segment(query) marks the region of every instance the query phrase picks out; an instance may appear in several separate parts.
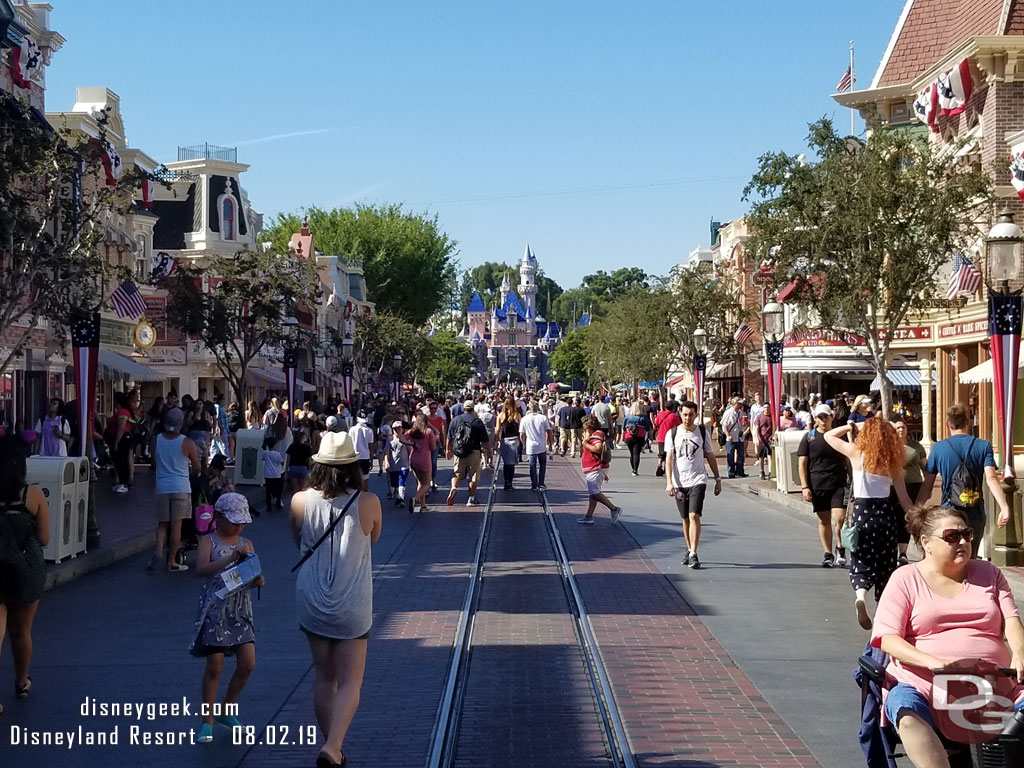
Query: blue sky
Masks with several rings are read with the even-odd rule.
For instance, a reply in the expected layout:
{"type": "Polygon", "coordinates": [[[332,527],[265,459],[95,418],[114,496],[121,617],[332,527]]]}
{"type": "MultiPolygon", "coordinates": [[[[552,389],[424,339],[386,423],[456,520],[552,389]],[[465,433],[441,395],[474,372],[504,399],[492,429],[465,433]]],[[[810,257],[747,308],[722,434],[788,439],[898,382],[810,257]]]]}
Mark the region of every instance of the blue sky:
{"type": "Polygon", "coordinates": [[[848,64],[848,42],[856,41],[858,88],[867,88],[903,5],[903,0],[734,2],[562,0],[499,2],[396,0],[277,2],[254,0],[151,2],[104,0],[99,13],[95,3],[53,0],[52,25],[68,39],[47,72],[47,109],[70,110],[76,85],[105,85],[120,95],[129,142],[162,162],[175,159],[176,146],[207,142],[238,147],[239,160],[252,166],[242,179],[256,208],[268,214],[314,206],[401,202],[414,211],[436,213],[443,227],[458,243],[462,266],[519,258],[528,239],[548,276],[570,288],[586,273],[632,265],[663,275],[696,245],[709,240],[708,221],[742,216],[741,191],[765,150],[801,151],[808,123],[825,114],[848,128],[849,114],[828,98],[848,64]]]}

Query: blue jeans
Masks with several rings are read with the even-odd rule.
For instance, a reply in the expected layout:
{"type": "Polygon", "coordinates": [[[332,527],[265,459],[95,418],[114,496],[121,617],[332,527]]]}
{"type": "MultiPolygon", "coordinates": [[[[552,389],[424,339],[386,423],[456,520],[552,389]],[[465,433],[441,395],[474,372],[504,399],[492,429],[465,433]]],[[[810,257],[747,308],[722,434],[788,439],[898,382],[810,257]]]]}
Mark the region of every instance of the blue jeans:
{"type": "Polygon", "coordinates": [[[744,442],[742,441],[728,441],[726,447],[726,454],[728,471],[728,475],[731,477],[744,474],[744,442]]]}
{"type": "Polygon", "coordinates": [[[547,459],[547,453],[542,451],[541,453],[529,455],[529,463],[531,483],[531,487],[534,488],[545,484],[545,479],[547,459]],[[538,470],[538,463],[539,465],[539,473],[538,470]]]}

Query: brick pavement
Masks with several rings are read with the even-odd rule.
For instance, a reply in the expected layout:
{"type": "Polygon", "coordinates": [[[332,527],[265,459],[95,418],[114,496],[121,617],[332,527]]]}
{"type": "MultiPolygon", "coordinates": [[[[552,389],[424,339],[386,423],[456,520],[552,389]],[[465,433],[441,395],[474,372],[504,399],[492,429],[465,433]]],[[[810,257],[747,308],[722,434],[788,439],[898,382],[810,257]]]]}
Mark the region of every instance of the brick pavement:
{"type": "Polygon", "coordinates": [[[583,479],[575,462],[557,458],[548,468],[548,498],[586,605],[634,753],[641,766],[677,765],[692,768],[750,768],[819,766],[816,760],[714,638],[696,614],[623,527],[611,525],[605,509],[598,507],[596,525],[578,526],[574,520],[584,512],[587,501],[583,479]]]}
{"type": "Polygon", "coordinates": [[[523,489],[499,495],[504,503],[495,507],[477,616],[455,763],[458,768],[492,768],[498,766],[609,766],[609,758],[597,709],[545,521],[535,494],[523,489]]]}

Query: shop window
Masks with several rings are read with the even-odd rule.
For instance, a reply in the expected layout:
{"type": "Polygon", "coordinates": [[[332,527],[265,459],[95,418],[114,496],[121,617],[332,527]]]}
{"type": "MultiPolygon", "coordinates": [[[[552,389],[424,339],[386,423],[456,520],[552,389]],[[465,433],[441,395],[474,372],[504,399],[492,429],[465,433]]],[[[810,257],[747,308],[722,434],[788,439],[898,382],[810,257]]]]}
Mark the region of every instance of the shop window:
{"type": "Polygon", "coordinates": [[[134,250],[134,271],[136,278],[141,281],[148,280],[150,271],[149,267],[146,244],[146,239],[144,235],[137,235],[135,239],[134,250]]]}
{"type": "Polygon", "coordinates": [[[221,222],[223,239],[228,240],[235,240],[235,226],[236,212],[234,200],[226,196],[222,202],[222,213],[221,222]]]}

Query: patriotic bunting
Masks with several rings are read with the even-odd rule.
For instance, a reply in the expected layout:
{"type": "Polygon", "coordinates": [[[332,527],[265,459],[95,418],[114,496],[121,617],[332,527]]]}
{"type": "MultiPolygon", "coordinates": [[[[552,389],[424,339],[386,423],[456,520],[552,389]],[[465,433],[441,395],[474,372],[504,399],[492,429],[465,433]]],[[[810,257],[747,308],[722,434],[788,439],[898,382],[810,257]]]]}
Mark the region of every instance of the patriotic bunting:
{"type": "Polygon", "coordinates": [[[938,103],[942,116],[954,116],[960,114],[965,110],[972,93],[972,81],[969,60],[964,58],[956,68],[939,76],[937,81],[938,103]]]}
{"type": "Polygon", "coordinates": [[[1002,457],[1004,464],[1003,478],[1014,478],[1013,459],[1013,430],[1022,325],[1024,313],[1024,298],[1019,293],[1009,295],[992,293],[989,297],[989,328],[994,380],[994,389],[998,419],[1003,431],[1002,457]]]}
{"type": "Polygon", "coordinates": [[[699,354],[694,356],[694,365],[693,369],[694,377],[694,398],[698,407],[698,423],[703,423],[703,405],[704,401],[703,396],[707,363],[707,355],[699,354]]]}
{"type": "Polygon", "coordinates": [[[782,382],[783,342],[766,342],[765,346],[768,374],[768,401],[771,406],[770,413],[775,431],[779,431],[781,412],[779,407],[782,382]]]}
{"type": "Polygon", "coordinates": [[[75,373],[75,382],[79,421],[81,456],[91,456],[92,437],[95,408],[100,330],[100,314],[97,312],[90,315],[83,315],[72,324],[71,333],[75,373]]]}
{"type": "Polygon", "coordinates": [[[342,372],[344,392],[344,398],[347,403],[351,402],[353,376],[354,372],[354,366],[352,362],[347,361],[342,364],[342,372]]]}
{"type": "Polygon", "coordinates": [[[396,370],[394,373],[394,397],[396,403],[401,401],[403,384],[401,372],[396,370]]]}
{"type": "Polygon", "coordinates": [[[1011,176],[1011,182],[1019,197],[1024,201],[1024,153],[1011,156],[1010,170],[1011,176]]]}
{"type": "Polygon", "coordinates": [[[283,362],[289,408],[288,411],[288,418],[289,426],[292,426],[296,400],[296,371],[298,363],[297,354],[294,350],[285,351],[283,362]]]}
{"type": "Polygon", "coordinates": [[[136,163],[135,170],[142,175],[141,184],[142,202],[144,208],[148,210],[152,209],[153,201],[153,187],[154,183],[136,163]]]}
{"type": "Polygon", "coordinates": [[[23,89],[28,89],[33,81],[38,78],[42,70],[43,61],[42,52],[31,36],[25,35],[21,45],[11,48],[11,72],[13,82],[23,89]]]}
{"type": "Polygon", "coordinates": [[[105,169],[106,179],[106,183],[109,187],[115,185],[123,170],[121,158],[114,147],[109,141],[104,139],[100,144],[101,154],[101,160],[105,169]]]}
{"type": "Polygon", "coordinates": [[[176,259],[165,252],[161,251],[154,258],[153,267],[151,275],[151,281],[155,281],[170,276],[174,271],[176,264],[176,259]]]}
{"type": "Polygon", "coordinates": [[[938,113],[938,91],[935,82],[927,86],[918,94],[913,106],[915,114],[920,121],[931,128],[932,132],[938,132],[939,130],[936,124],[936,120],[938,113]]]}

